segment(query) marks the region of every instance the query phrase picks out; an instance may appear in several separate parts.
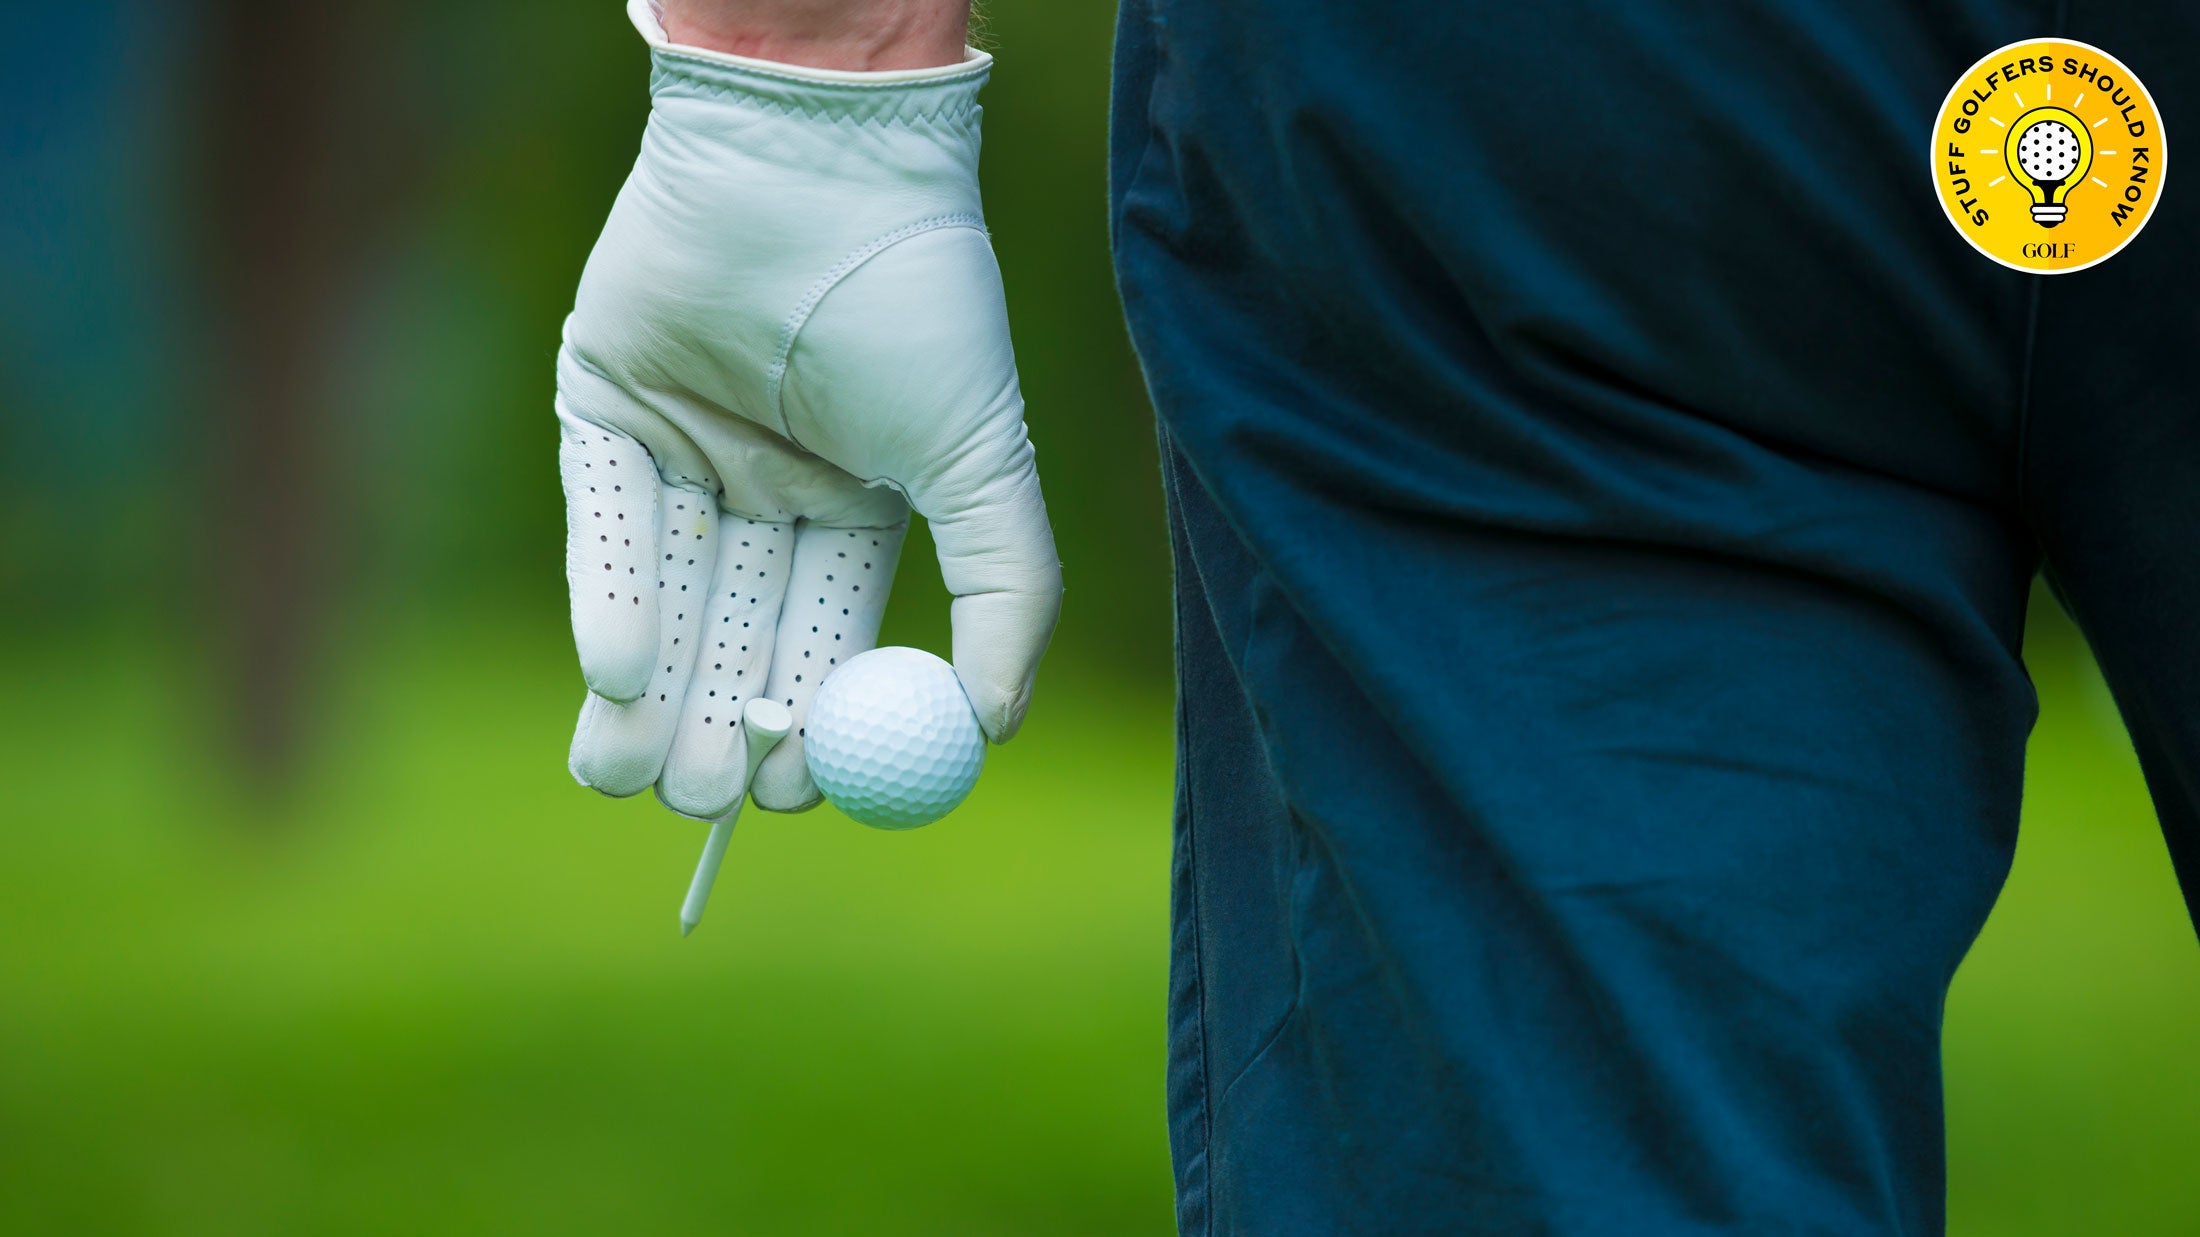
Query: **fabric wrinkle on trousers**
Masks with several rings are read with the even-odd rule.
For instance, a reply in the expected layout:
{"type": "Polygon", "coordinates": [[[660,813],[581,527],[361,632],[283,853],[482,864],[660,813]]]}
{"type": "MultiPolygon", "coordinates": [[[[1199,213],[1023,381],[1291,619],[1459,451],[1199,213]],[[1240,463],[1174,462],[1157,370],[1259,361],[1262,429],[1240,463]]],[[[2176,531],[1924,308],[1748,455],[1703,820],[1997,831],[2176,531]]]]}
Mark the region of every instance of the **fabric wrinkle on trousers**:
{"type": "Polygon", "coordinates": [[[1821,2],[1355,6],[1336,0],[1126,0],[1119,23],[1111,178],[1118,280],[1161,425],[1178,594],[1179,752],[1168,1090],[1180,1229],[1185,1233],[1938,1234],[1945,1224],[1939,1034],[1946,988],[1997,895],[2012,855],[2033,692],[2018,656],[2031,578],[2041,569],[2092,641],[2131,726],[2189,902],[2200,885],[2200,420],[2188,347],[2200,201],[2169,186],[2144,237],[2096,269],[2043,281],[1987,263],[1948,227],[1923,171],[1931,119],[1950,83],[1980,55],[2015,39],[2057,33],[2105,46],[2145,77],[2171,128],[2200,89],[2200,20],[2165,5],[1821,2]]]}

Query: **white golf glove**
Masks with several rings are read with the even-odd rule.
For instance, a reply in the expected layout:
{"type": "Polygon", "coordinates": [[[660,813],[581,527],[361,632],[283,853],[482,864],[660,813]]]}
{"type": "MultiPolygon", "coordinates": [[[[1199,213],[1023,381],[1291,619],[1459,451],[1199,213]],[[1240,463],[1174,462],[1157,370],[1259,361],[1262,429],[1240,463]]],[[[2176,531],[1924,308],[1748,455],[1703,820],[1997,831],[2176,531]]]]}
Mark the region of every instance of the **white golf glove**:
{"type": "Polygon", "coordinates": [[[738,807],[745,790],[741,704],[760,691],[789,705],[797,727],[757,771],[753,795],[765,809],[799,810],[817,802],[799,738],[812,693],[831,668],[873,644],[911,506],[929,520],[952,603],[954,666],[989,738],[1005,742],[1019,726],[1059,607],[1061,575],[1026,429],[998,269],[983,225],[977,178],[981,87],[991,58],[928,71],[858,73],[796,68],[669,44],[648,0],[630,0],[629,15],[653,47],[652,110],[639,158],[586,265],[558,358],[556,400],[569,531],[567,562],[576,644],[588,689],[569,759],[576,779],[611,796],[651,787],[677,813],[712,820],[738,807]]]}

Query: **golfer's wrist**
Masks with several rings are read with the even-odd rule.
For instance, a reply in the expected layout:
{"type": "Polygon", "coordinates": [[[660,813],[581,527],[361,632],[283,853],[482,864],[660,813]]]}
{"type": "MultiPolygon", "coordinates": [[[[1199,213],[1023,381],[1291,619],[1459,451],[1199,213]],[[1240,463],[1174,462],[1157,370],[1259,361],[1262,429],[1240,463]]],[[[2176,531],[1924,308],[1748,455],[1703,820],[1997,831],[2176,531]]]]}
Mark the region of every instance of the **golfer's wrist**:
{"type": "Polygon", "coordinates": [[[922,69],[962,63],[968,29],[968,0],[659,0],[660,19],[666,36],[672,43],[737,56],[811,68],[865,72],[922,69]]]}

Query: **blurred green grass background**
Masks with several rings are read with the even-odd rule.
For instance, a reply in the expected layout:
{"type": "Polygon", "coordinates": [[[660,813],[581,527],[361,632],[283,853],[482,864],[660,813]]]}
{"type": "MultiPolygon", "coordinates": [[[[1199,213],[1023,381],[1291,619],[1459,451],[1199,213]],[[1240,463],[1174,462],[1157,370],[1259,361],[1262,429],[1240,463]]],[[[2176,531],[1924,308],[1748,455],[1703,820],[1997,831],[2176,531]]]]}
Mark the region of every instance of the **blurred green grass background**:
{"type": "Polygon", "coordinates": [[[577,690],[561,632],[538,617],[521,626],[428,624],[377,636],[332,702],[345,720],[279,836],[169,737],[193,724],[194,686],[147,643],[84,643],[47,662],[6,665],[18,688],[56,705],[8,754],[15,826],[0,837],[0,1226],[22,1233],[1153,1233],[1167,1230],[1170,1202],[1160,1103],[1170,729],[1163,695],[1063,675],[1025,740],[995,752],[980,788],[946,828],[875,834],[831,812],[745,817],[703,927],[683,941],[675,918],[703,833],[644,798],[615,804],[571,784],[559,766],[577,690]]]}
{"type": "MultiPolygon", "coordinates": [[[[640,1233],[1064,1235],[1165,1233],[1171,1217],[1162,1091],[1170,759],[1166,562],[1148,416],[1109,282],[1103,197],[1108,4],[1098,0],[990,0],[985,179],[1032,423],[1069,578],[1068,606],[1030,724],[950,821],[910,835],[871,834],[828,812],[745,820],[703,929],[681,941],[675,914],[703,834],[644,800],[612,804],[570,784],[561,762],[580,688],[566,641],[550,373],[560,317],[646,114],[646,61],[616,6],[368,0],[338,7],[91,0],[22,12],[0,46],[0,675],[11,701],[0,728],[0,1234],[640,1233]],[[281,243],[230,213],[272,207],[260,222],[306,224],[281,243]],[[342,56],[272,57],[266,47],[340,46],[342,56]]],[[[1953,1231],[1963,1237],[2200,1235],[2200,961],[2132,757],[2081,643],[2042,594],[2027,654],[2042,696],[2018,857],[2007,894],[1954,987],[1947,1045],[1953,1231]]],[[[886,639],[945,649],[945,607],[921,529],[907,548],[886,639]]]]}

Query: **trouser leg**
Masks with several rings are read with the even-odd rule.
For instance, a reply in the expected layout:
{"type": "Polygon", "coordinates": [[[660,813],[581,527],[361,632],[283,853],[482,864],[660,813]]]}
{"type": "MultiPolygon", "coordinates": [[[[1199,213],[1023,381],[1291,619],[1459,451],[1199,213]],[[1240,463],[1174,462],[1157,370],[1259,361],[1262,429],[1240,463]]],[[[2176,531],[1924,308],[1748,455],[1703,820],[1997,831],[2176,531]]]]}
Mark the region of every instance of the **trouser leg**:
{"type": "Polygon", "coordinates": [[[1181,745],[1171,1037],[1172,1132],[1187,1233],[1933,1233],[1943,1224],[1939,1031],[1946,986],[1997,893],[2011,855],[2031,701],[2011,654],[1974,657],[1885,601],[1799,574],[1640,547],[1556,541],[1461,528],[1366,541],[1364,557],[1333,563],[1325,588],[1374,591],[1401,563],[1447,562],[1412,579],[1419,619],[1442,615],[1447,638],[1371,625],[1344,638],[1247,545],[1182,453],[1165,451],[1178,565],[1181,745]],[[1416,646],[1461,651],[1415,659],[1416,646]]]}

